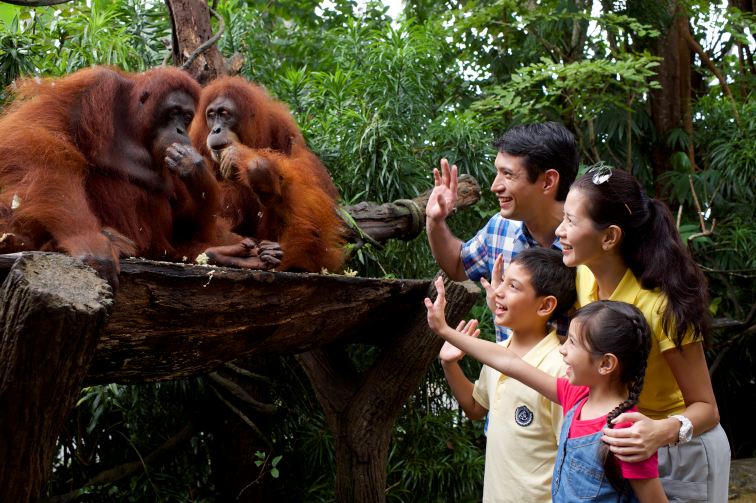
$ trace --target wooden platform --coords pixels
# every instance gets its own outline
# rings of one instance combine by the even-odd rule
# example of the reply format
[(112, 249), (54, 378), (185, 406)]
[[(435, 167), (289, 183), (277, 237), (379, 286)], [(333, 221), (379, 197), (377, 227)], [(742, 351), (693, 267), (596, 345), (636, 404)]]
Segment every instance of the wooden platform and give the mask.
[[(87, 383), (138, 382), (174, 379), (207, 372), (225, 362), (254, 353), (289, 354), (302, 352), (338, 341), (367, 342), (384, 346), (394, 334), (406, 332), (404, 323), (423, 309), (422, 301), (428, 292), (431, 280), (411, 280), (364, 278), (334, 275), (268, 272), (132, 259), (121, 260), (120, 286), (115, 297), (115, 308), (100, 340), (87, 376)], [(0, 284), (8, 271), (20, 254), (0, 255)], [(386, 333), (387, 325), (397, 329)]]

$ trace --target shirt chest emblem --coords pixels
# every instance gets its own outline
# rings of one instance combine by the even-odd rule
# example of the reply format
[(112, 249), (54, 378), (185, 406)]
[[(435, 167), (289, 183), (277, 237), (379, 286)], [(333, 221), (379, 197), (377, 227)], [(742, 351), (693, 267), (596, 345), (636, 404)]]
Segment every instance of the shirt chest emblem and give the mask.
[(515, 419), (516, 423), (520, 426), (525, 427), (529, 426), (533, 422), (534, 414), (526, 405), (522, 405), (517, 407), (515, 411)]

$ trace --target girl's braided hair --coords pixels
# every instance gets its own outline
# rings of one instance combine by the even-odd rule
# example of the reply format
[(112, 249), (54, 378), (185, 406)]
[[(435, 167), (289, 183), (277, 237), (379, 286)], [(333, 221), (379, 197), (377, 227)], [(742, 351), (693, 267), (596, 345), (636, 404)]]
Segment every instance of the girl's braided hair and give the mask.
[[(579, 321), (581, 337), (588, 350), (597, 355), (614, 354), (618, 361), (620, 381), (627, 386), (629, 396), (607, 415), (607, 424), (610, 429), (614, 427), (613, 420), (621, 414), (637, 404), (643, 386), (648, 357), (651, 347), (651, 332), (645, 317), (635, 306), (622, 302), (602, 300), (587, 305), (577, 311), (574, 318)], [(605, 472), (610, 483), (620, 492), (628, 489), (627, 483), (623, 480), (614, 456), (605, 443), (601, 448), (600, 455), (603, 459)]]

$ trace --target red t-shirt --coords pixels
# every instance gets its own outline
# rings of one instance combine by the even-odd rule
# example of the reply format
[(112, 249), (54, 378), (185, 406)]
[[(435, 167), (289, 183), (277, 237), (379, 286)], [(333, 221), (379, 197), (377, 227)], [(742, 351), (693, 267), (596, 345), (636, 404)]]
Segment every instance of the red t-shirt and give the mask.
[[(641, 462), (633, 463), (617, 460), (624, 478), (629, 479), (649, 479), (658, 477), (658, 465), (657, 452), (649, 458)], [(578, 402), (589, 395), (589, 388), (584, 386), (575, 386), (570, 384), (567, 378), (557, 378), (557, 397), (562, 406), (565, 415)], [(579, 420), (584, 402), (577, 407), (569, 431), (568, 438), (575, 438), (593, 434), (605, 428), (607, 415), (592, 419), (584, 420)], [(616, 424), (613, 428), (623, 428), (631, 426), (631, 422)], [(628, 412), (637, 411), (637, 407), (632, 407)]]

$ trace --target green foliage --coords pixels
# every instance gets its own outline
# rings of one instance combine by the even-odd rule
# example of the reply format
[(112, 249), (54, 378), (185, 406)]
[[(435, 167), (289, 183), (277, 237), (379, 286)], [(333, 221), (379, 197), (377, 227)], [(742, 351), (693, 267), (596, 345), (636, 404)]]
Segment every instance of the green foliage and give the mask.
[(522, 68), (514, 75), (506, 86), (496, 86), (489, 89), (490, 97), (476, 103), (475, 108), (484, 113), (495, 113), (510, 117), (517, 122), (531, 122), (548, 117), (555, 119), (572, 116), (578, 123), (592, 120), (609, 106), (625, 110), (629, 95), (647, 92), (651, 87), (659, 87), (649, 79), (655, 75), (653, 68), (658, 65), (658, 59), (647, 54), (635, 54), (611, 60), (600, 59), (567, 63), (557, 63), (545, 57), (539, 62)]
[(254, 452), (256, 459), (254, 463), (257, 467), (260, 467), (262, 471), (261, 476), (265, 473), (266, 469), (269, 472), (272, 478), (277, 479), (280, 474), (279, 470), (277, 467), (283, 456), (279, 455), (271, 458), (270, 456), (261, 451)]
[(84, 486), (107, 469), (136, 461), (141, 461), (194, 420), (203, 394), (202, 383), (196, 379), (158, 384), (135, 386), (108, 385), (85, 388), (58, 441), (57, 456), (53, 465), (53, 476), (47, 489), (49, 495), (59, 495), (75, 489), (79, 497), (94, 501), (107, 499), (114, 502), (139, 503), (146, 501), (159, 501), (164, 503), (209, 502), (215, 501), (209, 462), (209, 448), (207, 435), (197, 432), (162, 461), (139, 469), (131, 476), (113, 483)]
[[(479, 159), (481, 147), (489, 139), (469, 115), (458, 119), (472, 127), (461, 133), (455, 122), (448, 133), (441, 125), (448, 120), (448, 112), (442, 112), (445, 103), (451, 96), (443, 81), (451, 71), (444, 59), (444, 43), (436, 25), (421, 26), (405, 25), (393, 29), (388, 23), (379, 30), (354, 20), (344, 28), (337, 28), (325, 34), (327, 45), (336, 48), (331, 60), (324, 63), (325, 70), (312, 67), (286, 70), (283, 81), (269, 85), (285, 101), (292, 104), (312, 147), (328, 166), (345, 199), (390, 200), (416, 195), (429, 187), (428, 177), (431, 167), (438, 162), (436, 145), (461, 144), (468, 148), (458, 154), (471, 154), (470, 164), (474, 166)], [(477, 129), (477, 138), (469, 136)]]
[(412, 401), (406, 408), (397, 424), (389, 453), (386, 500), (390, 502), (448, 502), (479, 501), (482, 490), (484, 467), (484, 439), (481, 422), (473, 422), (459, 417), (459, 413), (449, 406), (456, 405), (448, 402), (443, 404), (439, 403), (432, 409), (414, 407)]
[(2, 81), (0, 84), (4, 88), (19, 76), (32, 74), (34, 70), (33, 56), (40, 50), (34, 39), (22, 31), (19, 26), (20, 22), (18, 17), (14, 17), (9, 25), (5, 26), (0, 37), (0, 76), (2, 76)]

